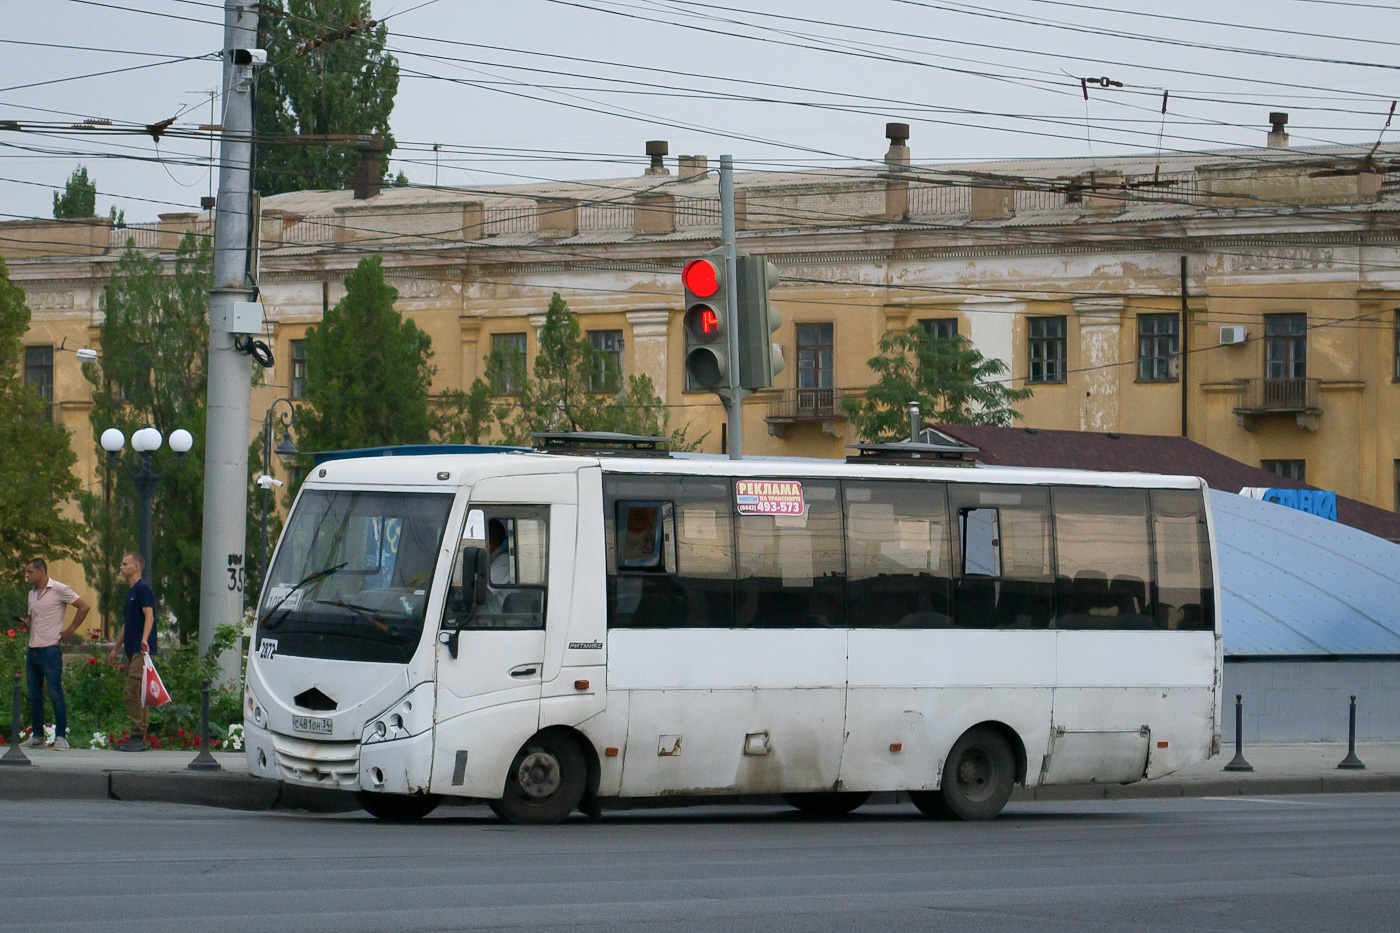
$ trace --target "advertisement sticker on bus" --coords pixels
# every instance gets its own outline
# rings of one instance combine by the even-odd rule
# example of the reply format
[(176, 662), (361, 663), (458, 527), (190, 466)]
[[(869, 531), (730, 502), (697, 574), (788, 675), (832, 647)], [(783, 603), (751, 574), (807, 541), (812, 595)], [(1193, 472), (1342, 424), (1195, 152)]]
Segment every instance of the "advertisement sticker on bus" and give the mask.
[(802, 486), (799, 481), (766, 480), (738, 480), (735, 484), (735, 494), (738, 513), (742, 515), (767, 515), (782, 516), (803, 515), (805, 510)]

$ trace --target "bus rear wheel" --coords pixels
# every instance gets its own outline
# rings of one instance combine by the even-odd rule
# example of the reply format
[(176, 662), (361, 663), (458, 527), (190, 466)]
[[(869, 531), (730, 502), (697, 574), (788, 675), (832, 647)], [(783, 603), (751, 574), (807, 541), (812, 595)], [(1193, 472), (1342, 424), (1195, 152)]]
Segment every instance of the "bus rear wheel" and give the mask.
[(434, 810), (442, 799), (436, 794), (416, 795), (408, 795), (359, 791), (357, 795), (359, 805), (377, 819), (395, 822), (408, 822), (420, 820)]
[(944, 819), (981, 820), (994, 818), (1005, 806), (1011, 795), (1015, 779), (1015, 758), (1005, 738), (995, 730), (984, 726), (974, 728), (963, 734), (954, 745), (945, 764), (940, 789), (936, 791), (911, 791), (909, 795), (916, 807), (927, 816)]
[(495, 813), (510, 822), (520, 824), (550, 824), (562, 821), (579, 806), (585, 789), (586, 767), (583, 755), (576, 742), (566, 735), (543, 733), (531, 739), (517, 754), (507, 774), (502, 799), (488, 802)]
[(783, 800), (804, 814), (817, 817), (837, 817), (847, 815), (865, 803), (870, 797), (870, 792), (806, 792), (783, 794)]

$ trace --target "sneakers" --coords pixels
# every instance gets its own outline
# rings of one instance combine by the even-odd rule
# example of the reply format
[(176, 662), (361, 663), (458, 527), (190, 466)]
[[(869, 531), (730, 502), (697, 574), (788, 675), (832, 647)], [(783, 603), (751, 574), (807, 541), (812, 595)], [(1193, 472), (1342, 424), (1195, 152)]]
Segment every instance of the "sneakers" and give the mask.
[(133, 737), (127, 741), (116, 746), (116, 750), (123, 752), (143, 752), (148, 750), (148, 746), (144, 739), (139, 737)]
[(42, 737), (32, 736), (31, 738), (21, 743), (21, 748), (39, 748), (46, 747), (46, 742)]
[(61, 736), (56, 738), (50, 747), (56, 750), (69, 750), (70, 746), (66, 738)]

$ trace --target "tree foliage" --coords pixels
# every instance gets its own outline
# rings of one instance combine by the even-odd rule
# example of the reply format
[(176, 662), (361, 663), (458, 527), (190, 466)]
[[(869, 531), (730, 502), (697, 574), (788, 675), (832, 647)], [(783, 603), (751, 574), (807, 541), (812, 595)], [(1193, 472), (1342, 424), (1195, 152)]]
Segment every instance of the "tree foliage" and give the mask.
[(625, 386), (617, 385), (609, 375), (606, 354), (598, 352), (561, 295), (554, 293), (539, 333), (539, 345), (533, 368), (528, 371), (523, 358), (496, 350), (486, 360), (489, 382), (508, 400), (496, 406), (494, 413), (506, 444), (530, 445), (532, 432), (605, 431), (671, 437), (673, 450), (694, 449), (702, 439), (688, 441), (685, 428), (670, 430), (668, 409), (656, 393), (654, 384), (648, 375), (628, 375)]
[(57, 191), (53, 195), (53, 215), (55, 219), (77, 219), (92, 218), (96, 216), (96, 201), (97, 189), (94, 181), (90, 179), (85, 166), (79, 166), (67, 180), (62, 196)]
[[(53, 215), (55, 219), (87, 219), (96, 217), (96, 201), (97, 189), (94, 181), (90, 179), (85, 166), (79, 166), (67, 180), (63, 194), (55, 192), (53, 196)], [(120, 228), (125, 226), (124, 211), (120, 212), (113, 205), (109, 212), (109, 219)]]
[[(277, 138), (294, 135), (381, 135), (380, 176), (386, 175), (394, 141), (388, 127), (398, 84), (397, 59), (384, 52), (388, 29), (382, 24), (367, 29), (346, 28), (370, 18), (370, 0), (274, 0), (260, 5), (259, 42), (268, 55), (268, 65), (258, 74), (254, 126), (260, 141), (256, 153), (255, 187), (263, 197), (289, 191), (323, 189), (337, 190), (352, 187), (359, 154), (352, 146), (290, 144)], [(322, 39), (302, 55), (297, 49)]]
[(306, 372), (305, 403), (297, 409), (295, 427), (298, 447), (306, 452), (431, 442), (441, 430), (442, 418), (430, 405), (430, 389), (434, 371), (430, 337), (394, 309), (397, 291), (385, 283), (380, 256), (363, 259), (346, 281), (346, 294), (305, 337)]
[(868, 442), (894, 441), (908, 437), (908, 403), (918, 401), (924, 419), (944, 423), (1006, 426), (1020, 414), (1011, 406), (1032, 396), (1030, 388), (1012, 389), (1004, 378), (1007, 368), (1002, 360), (985, 358), (966, 337), (937, 338), (916, 324), (903, 331), (886, 332), (879, 340), (879, 355), (867, 361), (876, 380), (862, 398), (846, 397), (841, 404), (861, 440)]
[[(178, 460), (165, 444), (155, 455), (154, 468), (165, 471), (152, 500), (152, 579), (157, 598), (178, 620), (181, 641), (197, 631), (202, 537), (204, 444), (208, 343), (208, 290), (212, 283), (212, 250), (208, 241), (187, 235), (178, 248), (172, 271), (161, 260), (128, 248), (120, 259), (103, 302), (104, 318), (100, 333), (101, 359), (84, 366), (84, 375), (93, 385), (91, 422), (95, 442), (106, 428), (118, 427), (129, 440), (122, 453), (131, 469), (140, 469), (141, 461), (130, 449), (133, 431), (150, 424), (166, 438), (177, 428), (187, 429), (195, 438), (191, 452)], [(94, 534), (82, 559), (89, 578), (99, 592), (100, 612), (116, 612), (119, 584), (114, 573), (122, 552), (138, 547), (139, 496), (126, 469), (110, 462), (98, 449), (100, 487), (81, 496), (84, 517)]]
[[(77, 460), (64, 427), (48, 420), (49, 403), (23, 381), (24, 336), (28, 330), (31, 316), (23, 289), (11, 282), (4, 261), (0, 258), (0, 486), (5, 490), (0, 499), (0, 566), (4, 583), (17, 589), (22, 563), (38, 555), (51, 560), (76, 555), (84, 537), (84, 526), (63, 514), (81, 490), (73, 468)], [(3, 598), (12, 601), (12, 591)]]

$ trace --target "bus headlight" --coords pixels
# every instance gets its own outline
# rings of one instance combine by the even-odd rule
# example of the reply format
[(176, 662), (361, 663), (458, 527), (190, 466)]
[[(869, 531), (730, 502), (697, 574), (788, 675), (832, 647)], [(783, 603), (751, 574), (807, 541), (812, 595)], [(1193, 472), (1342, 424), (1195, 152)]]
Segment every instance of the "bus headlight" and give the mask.
[(265, 712), (254, 698), (252, 692), (248, 691), (245, 695), (246, 701), (246, 715), (257, 727), (265, 729), (267, 726), (267, 717)]
[(432, 683), (422, 683), (389, 707), (385, 712), (368, 723), (362, 735), (362, 744), (372, 744), (406, 738), (426, 732), (432, 726), (434, 692)]

